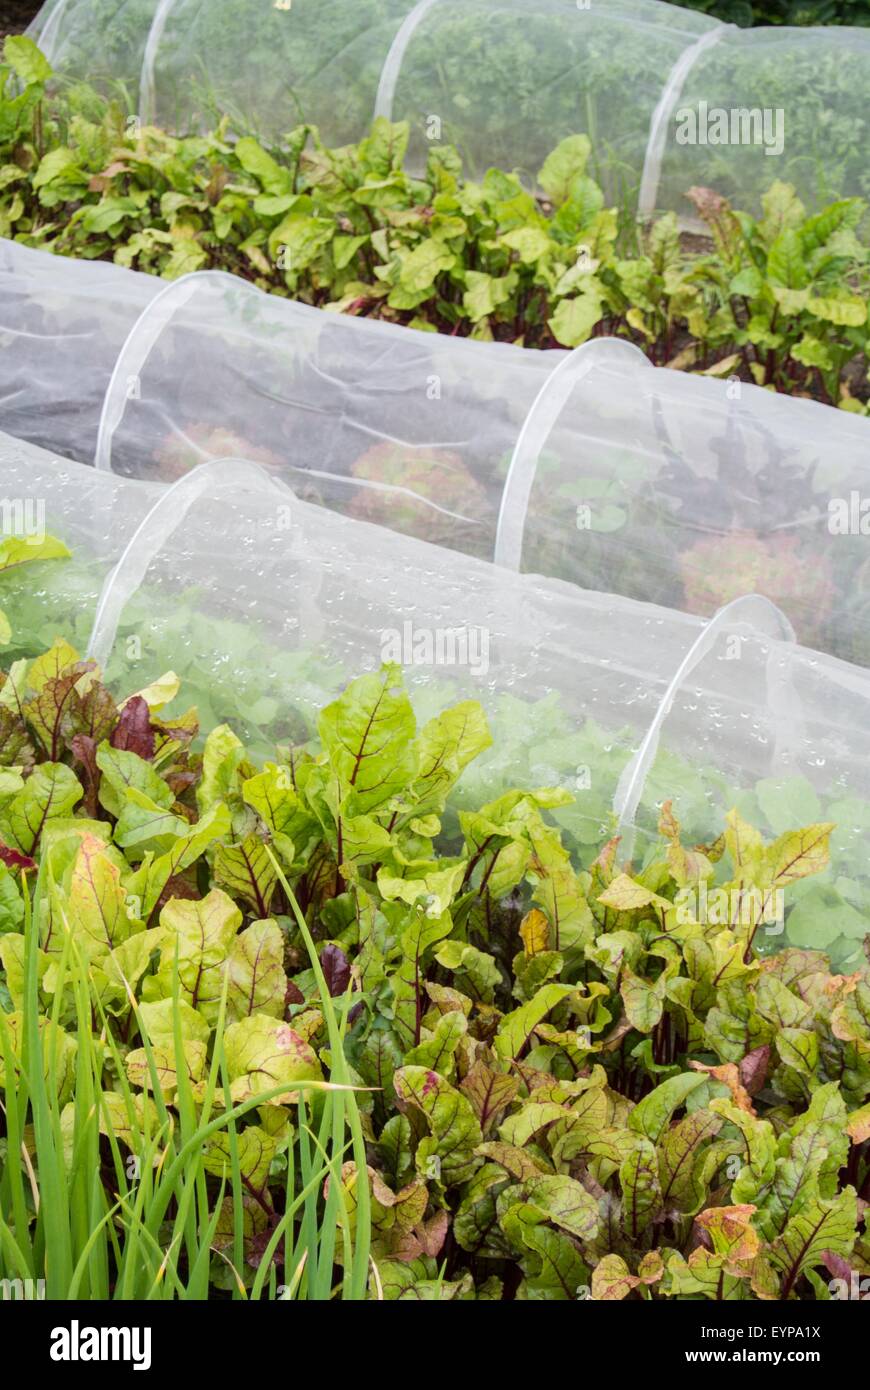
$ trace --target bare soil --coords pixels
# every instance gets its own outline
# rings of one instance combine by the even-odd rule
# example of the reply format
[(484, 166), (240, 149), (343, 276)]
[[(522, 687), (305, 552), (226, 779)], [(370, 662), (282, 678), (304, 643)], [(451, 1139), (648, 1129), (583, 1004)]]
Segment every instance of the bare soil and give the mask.
[(41, 0), (0, 0), (0, 40), (8, 34), (17, 34), (24, 31), (36, 15), (40, 7)]

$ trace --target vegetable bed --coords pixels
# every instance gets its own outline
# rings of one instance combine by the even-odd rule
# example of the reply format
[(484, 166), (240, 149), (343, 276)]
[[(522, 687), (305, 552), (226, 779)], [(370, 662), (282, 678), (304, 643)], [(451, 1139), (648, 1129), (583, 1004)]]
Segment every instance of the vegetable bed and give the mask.
[[(870, 1258), (860, 1212), (869, 1192), (870, 974), (833, 977), (824, 952), (792, 947), (762, 959), (754, 947), (761, 905), (827, 865), (831, 824), (791, 829), (768, 843), (733, 810), (714, 843), (687, 848), (671, 800), (662, 805), (658, 846), (640, 870), (611, 839), (581, 871), (546, 813), (565, 799), (552, 789), (521, 788), (459, 813), (459, 836), (445, 844), (441, 827), (455, 786), (491, 737), (480, 705), (467, 701), (419, 724), (396, 667), (354, 680), (317, 718), (317, 741), (259, 763), (225, 724), (199, 743), (197, 713), (169, 713), (178, 682), (164, 678), (118, 699), (60, 637), (49, 652), (2, 674), (0, 706), (5, 724), (0, 782), (0, 1049), (8, 1142), (0, 1167), (3, 1273), (48, 1276), (52, 1296), (115, 1296), (274, 1295), (430, 1299), (813, 1298)], [(699, 921), (697, 889), (717, 884), (727, 904), (754, 902), (751, 915)], [(79, 1192), (88, 1216), (67, 1228), (56, 1198), (34, 1210), (32, 1192), (50, 1181), (72, 1206)], [(33, 1125), (28, 1173), (18, 1138)], [(5, 542), (4, 569), (22, 561)], [(346, 1118), (353, 1150), (340, 1148)]]
[[(870, 29), (847, 27), (853, 0), (741, 0), (720, 23), (720, 1), (607, 0), (47, 0), (29, 34), (4, 37), (0, 77), (0, 1297), (80, 1301), (555, 1301), (735, 1303), (790, 1305), (774, 1332), (819, 1330), (818, 1303), (860, 1298), (870, 1280), (870, 501), (868, 497), (870, 234), (862, 93), (870, 76)], [(764, 101), (763, 139), (682, 139), (679, 122)], [(142, 1329), (112, 1329), (101, 1359), (123, 1359)], [(699, 1335), (744, 1335), (710, 1306)], [(80, 1322), (60, 1333), (80, 1360)]]
[(543, 347), (576, 347), (594, 334), (626, 337), (661, 365), (739, 378), (863, 412), (867, 395), (867, 242), (858, 231), (866, 207), (860, 198), (839, 199), (811, 216), (789, 183), (766, 181), (759, 216), (735, 212), (722, 193), (684, 181), (679, 191), (693, 204), (712, 240), (700, 250), (681, 244), (675, 214), (664, 215), (640, 232), (625, 201), (610, 207), (594, 177), (594, 147), (586, 134), (567, 135), (537, 171), (537, 198), (517, 175), (491, 167), (479, 183), (466, 178), (455, 148), (435, 146), (418, 177), (405, 171), (410, 125), (379, 118), (359, 145), (329, 149), (314, 129), (300, 125), (269, 150), (227, 118), (209, 135), (183, 137), (125, 122), (124, 112), (81, 83), (46, 98), (50, 66), (29, 40), (12, 38), (0, 74), (0, 233), (53, 252), (116, 263), (173, 278), (201, 269), (226, 270), (301, 302), (428, 329)]

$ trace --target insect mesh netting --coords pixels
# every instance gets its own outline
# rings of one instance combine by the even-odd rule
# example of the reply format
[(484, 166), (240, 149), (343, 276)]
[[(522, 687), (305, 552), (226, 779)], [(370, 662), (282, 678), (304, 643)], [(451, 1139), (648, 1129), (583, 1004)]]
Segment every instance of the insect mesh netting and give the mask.
[[(259, 465), (243, 460), (215, 460), (180, 479), (172, 488), (100, 474), (5, 436), (0, 437), (0, 491), (72, 548), (73, 559), (35, 563), (27, 580), (2, 576), (2, 601), (13, 630), (12, 657), (32, 654), (74, 612), (77, 638), (123, 695), (171, 666), (182, 679), (186, 699), (197, 704), (205, 729), (227, 718), (263, 754), (279, 740), (301, 744), (311, 736), (314, 714), (348, 679), (391, 658), (403, 664), (420, 719), (459, 699), (479, 699), (491, 724), (495, 745), (463, 780), (453, 811), (515, 786), (560, 786), (574, 793), (574, 803), (554, 812), (575, 851), (588, 863), (608, 834), (619, 828), (625, 852), (642, 861), (662, 802), (672, 796), (688, 837), (710, 837), (732, 804), (772, 834), (809, 821), (836, 821), (831, 867), (823, 877), (795, 886), (785, 933), (772, 929), (762, 949), (807, 944), (828, 949), (842, 969), (858, 959), (870, 894), (865, 848), (870, 819), (870, 675), (794, 645), (786, 618), (763, 599), (744, 599), (710, 621), (532, 576), (508, 574), (489, 564), (304, 503)], [(41, 630), (28, 620), (37, 599)]]
[(0, 283), (4, 306), (0, 335), (0, 424), (64, 456), (94, 459), (99, 469), (169, 484), (207, 459), (236, 454), (261, 464), (307, 501), (517, 569), (707, 616), (732, 599), (757, 590), (784, 609), (803, 643), (860, 664), (870, 664), (870, 519), (859, 510), (867, 489), (868, 422), (810, 401), (786, 399), (759, 388), (653, 368), (637, 350), (620, 340), (595, 339), (573, 352), (534, 353), (504, 344), (484, 344), (326, 313), (263, 293), (230, 276), (204, 272), (167, 284), (116, 267), (68, 262), (4, 242), (0, 251)]
[(861, 29), (741, 29), (657, 0), (612, 0), (606, 5), (578, 0), (244, 0), (48, 0), (32, 29), (58, 71), (121, 93), (140, 119), (187, 131), (207, 126), (223, 113), (271, 141), (303, 122), (315, 124), (330, 145), (360, 140), (376, 113), (412, 123), (411, 156), (419, 165), (434, 142), (455, 143), (472, 178), (494, 165), (525, 170), (532, 181), (550, 150), (568, 134), (588, 133), (607, 194), (637, 197), (641, 211), (689, 211), (683, 195), (691, 183), (711, 184), (749, 206), (775, 177), (794, 182), (806, 202), (869, 192), (870, 180), (862, 153), (867, 127), (863, 98), (870, 76), (870, 33)]
[(0, 423), (5, 430), (70, 458), (92, 460), (102, 402), (118, 356), (133, 325), (161, 288), (159, 281), (145, 275), (124, 273), (120, 267), (100, 262), (72, 263), (0, 238)]

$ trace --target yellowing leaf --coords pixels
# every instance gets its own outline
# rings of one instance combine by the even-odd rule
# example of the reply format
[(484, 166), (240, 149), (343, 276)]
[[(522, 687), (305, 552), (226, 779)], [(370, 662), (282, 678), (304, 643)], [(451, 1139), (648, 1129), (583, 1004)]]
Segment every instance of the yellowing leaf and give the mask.
[(70, 557), (70, 552), (62, 542), (50, 536), (40, 537), (33, 536), (23, 537), (8, 536), (0, 540), (0, 574), (20, 565), (40, 560)]
[(539, 909), (533, 908), (524, 918), (519, 929), (524, 945), (526, 954), (531, 957), (548, 949), (550, 932), (549, 923), (545, 915)]
[(767, 851), (767, 858), (770, 869), (772, 886), (783, 887), (799, 879), (823, 870), (829, 864), (829, 847), (830, 835), (835, 827), (835, 823), (819, 823), (800, 830), (789, 832), (777, 838)]
[(867, 304), (861, 296), (844, 293), (840, 296), (811, 298), (807, 307), (816, 317), (841, 326), (859, 327), (867, 322)]
[(870, 1101), (862, 1107), (849, 1115), (845, 1128), (851, 1139), (853, 1144), (861, 1144), (870, 1138)]
[(183, 997), (212, 1024), (217, 1021), (227, 961), (242, 919), (242, 912), (221, 889), (213, 889), (203, 900), (171, 899), (161, 911), (162, 946), (158, 973), (145, 982), (144, 996), (149, 1002), (161, 998), (171, 998), (173, 991), (174, 965), (177, 953), (179, 981)]
[(158, 712), (176, 696), (180, 688), (180, 679), (174, 672), (169, 671), (152, 683), (131, 695), (120, 704), (119, 709), (123, 709), (132, 699), (141, 698), (154, 713)]
[(597, 898), (605, 906), (621, 912), (635, 912), (652, 905), (668, 910), (672, 905), (669, 901), (658, 895), (623, 872), (616, 875), (606, 889)]
[(620, 1301), (636, 1288), (641, 1281), (638, 1277), (632, 1274), (622, 1257), (616, 1254), (608, 1254), (601, 1259), (592, 1274), (591, 1289), (591, 1298), (596, 1301)]
[[(230, 1090), (233, 1101), (239, 1102), (267, 1091), (284, 1082), (321, 1081), (322, 1073), (316, 1055), (310, 1045), (287, 1023), (257, 1014), (245, 1018), (227, 1028), (225, 1036), (225, 1054), (231, 1083)], [(266, 1103), (271, 1106), (291, 1104), (298, 1100), (299, 1092), (288, 1085), (288, 1090), (270, 1097)]]

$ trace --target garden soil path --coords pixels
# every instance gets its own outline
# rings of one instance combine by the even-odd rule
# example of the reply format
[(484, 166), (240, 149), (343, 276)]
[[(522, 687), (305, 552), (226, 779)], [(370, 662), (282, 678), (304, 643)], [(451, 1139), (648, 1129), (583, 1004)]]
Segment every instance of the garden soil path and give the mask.
[(40, 7), (40, 0), (0, 0), (0, 41), (8, 34), (15, 34), (23, 32), (36, 15)]

